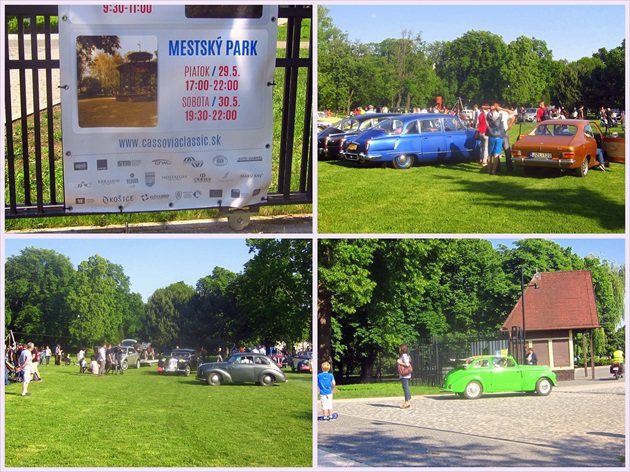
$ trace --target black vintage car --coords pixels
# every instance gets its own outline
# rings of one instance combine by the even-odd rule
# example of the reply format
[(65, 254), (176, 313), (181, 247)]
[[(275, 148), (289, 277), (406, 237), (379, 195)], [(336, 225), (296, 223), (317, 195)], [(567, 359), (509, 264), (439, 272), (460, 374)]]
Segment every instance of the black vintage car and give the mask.
[(339, 152), (345, 139), (352, 136), (355, 136), (383, 121), (390, 117), (398, 115), (394, 113), (365, 113), (367, 114), (358, 115), (346, 118), (327, 128), (318, 134), (318, 160), (340, 159)]
[(186, 376), (190, 376), (191, 370), (196, 370), (199, 361), (197, 352), (193, 349), (174, 349), (170, 354), (162, 357), (158, 363), (158, 373), (182, 373)]

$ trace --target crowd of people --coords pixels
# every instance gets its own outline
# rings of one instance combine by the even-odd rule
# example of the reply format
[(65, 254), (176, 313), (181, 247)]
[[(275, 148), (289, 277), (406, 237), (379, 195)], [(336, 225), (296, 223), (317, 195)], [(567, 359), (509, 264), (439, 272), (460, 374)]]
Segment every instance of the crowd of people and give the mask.
[(42, 382), (42, 378), (39, 369), (40, 366), (49, 366), (52, 352), (49, 346), (42, 347), (38, 349), (32, 342), (24, 343), (18, 342), (5, 347), (5, 385), (9, 384), (10, 376), (17, 382), (22, 382), (22, 396), (29, 396), (28, 387), (31, 381)]

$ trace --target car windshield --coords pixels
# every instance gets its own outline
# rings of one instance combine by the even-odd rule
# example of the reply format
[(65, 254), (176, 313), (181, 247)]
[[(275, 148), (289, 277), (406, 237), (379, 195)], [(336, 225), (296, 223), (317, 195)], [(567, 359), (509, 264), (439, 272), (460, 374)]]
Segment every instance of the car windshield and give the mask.
[(191, 356), (191, 352), (187, 351), (181, 351), (175, 350), (170, 354), (174, 357), (183, 358), (188, 358)]
[(354, 119), (350, 118), (345, 118), (339, 122), (334, 125), (334, 127), (342, 131), (348, 131), (355, 130), (359, 129), (359, 120)]
[(403, 122), (398, 119), (389, 119), (380, 123), (373, 128), (383, 132), (387, 134), (394, 135), (401, 134), (403, 130)]
[(541, 123), (532, 130), (528, 135), (543, 136), (559, 136), (570, 137), (575, 135), (578, 129), (576, 125), (566, 124)]

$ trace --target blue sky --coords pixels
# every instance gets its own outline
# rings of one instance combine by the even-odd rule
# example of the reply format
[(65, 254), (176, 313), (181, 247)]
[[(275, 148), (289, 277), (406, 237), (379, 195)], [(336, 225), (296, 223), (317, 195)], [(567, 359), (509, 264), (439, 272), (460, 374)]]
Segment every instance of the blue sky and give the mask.
[[(100, 255), (111, 262), (122, 266), (131, 283), (131, 291), (140, 293), (145, 301), (157, 289), (182, 281), (194, 287), (199, 279), (211, 274), (215, 267), (221, 267), (241, 274), (245, 264), (252, 257), (243, 238), (210, 239), (203, 237), (170, 238), (158, 237), (63, 237), (17, 237), (6, 236), (5, 241), (6, 258), (18, 254), (23, 248), (31, 247), (51, 249), (70, 258), (75, 268), (83, 261), (96, 254)], [(583, 257), (591, 254), (619, 265), (625, 264), (625, 239), (618, 237), (583, 238), (551, 238), (563, 247), (572, 247), (573, 252)], [(493, 245), (503, 244), (510, 247), (517, 238), (490, 238)]]
[(69, 257), (75, 268), (90, 257), (97, 254), (113, 263), (122, 266), (131, 283), (131, 291), (141, 294), (145, 303), (154, 290), (182, 281), (194, 287), (199, 279), (211, 274), (215, 267), (221, 267), (241, 274), (245, 264), (252, 257), (243, 238), (237, 239), (179, 238), (90, 237), (83, 236), (79, 238), (23, 237), (17, 238), (5, 237), (6, 257), (19, 254), (22, 249), (29, 247), (50, 249)]
[(337, 5), (324, 3), (336, 27), (347, 33), (350, 40), (358, 40), (363, 43), (379, 42), (388, 38), (400, 38), (403, 28), (419, 35), (428, 43), (453, 40), (472, 30), (492, 32), (502, 37), (507, 45), (521, 35), (545, 41), (555, 60), (564, 59), (574, 61), (583, 57), (590, 57), (601, 48), (609, 50), (620, 46), (626, 35), (626, 9), (622, 4), (610, 5), (594, 2), (590, 5), (562, 4), (551, 5), (532, 2), (526, 4), (480, 5), (471, 5), (472, 1), (457, 5), (405, 4), (374, 5), (366, 2), (352, 5)]
[[(585, 257), (591, 255), (598, 257), (602, 260), (608, 260), (618, 266), (624, 265), (626, 260), (625, 239), (622, 237), (598, 237), (596, 238), (546, 238), (554, 241), (563, 247), (571, 247), (573, 252), (581, 257)], [(489, 238), (495, 248), (501, 243), (509, 248), (514, 248), (514, 242), (525, 238)]]

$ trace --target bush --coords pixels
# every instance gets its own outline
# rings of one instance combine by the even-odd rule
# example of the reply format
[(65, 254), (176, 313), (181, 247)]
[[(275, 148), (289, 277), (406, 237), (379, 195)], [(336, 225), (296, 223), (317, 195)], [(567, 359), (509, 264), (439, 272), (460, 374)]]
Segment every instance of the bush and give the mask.
[[(8, 33), (11, 34), (18, 34), (18, 20), (16, 16), (10, 16), (7, 23)], [(45, 33), (45, 16), (36, 16), (36, 33)], [(51, 16), (50, 21), (51, 33), (58, 33), (58, 16)], [(24, 18), (23, 21), (24, 33), (31, 33), (31, 18)]]

